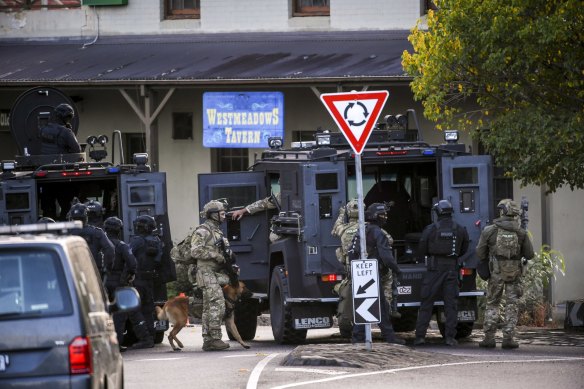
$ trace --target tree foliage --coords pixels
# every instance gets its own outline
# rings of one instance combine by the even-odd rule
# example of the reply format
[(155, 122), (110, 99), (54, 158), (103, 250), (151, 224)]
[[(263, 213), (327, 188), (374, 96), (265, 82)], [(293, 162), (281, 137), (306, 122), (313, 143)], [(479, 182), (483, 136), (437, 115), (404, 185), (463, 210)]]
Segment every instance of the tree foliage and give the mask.
[(437, 128), (448, 127), (471, 131), (495, 157), (497, 164), (505, 169), (507, 174), (523, 184), (547, 185), (549, 192), (567, 184), (571, 189), (584, 187), (584, 8), (580, 0), (435, 0), (438, 11), (429, 11), (427, 20), (428, 30), (423, 30), (418, 23), (409, 37), (414, 49), (413, 53), (403, 52), (403, 65), (406, 72), (414, 78), (411, 84), (415, 99), (422, 101), (426, 118), (440, 123)]

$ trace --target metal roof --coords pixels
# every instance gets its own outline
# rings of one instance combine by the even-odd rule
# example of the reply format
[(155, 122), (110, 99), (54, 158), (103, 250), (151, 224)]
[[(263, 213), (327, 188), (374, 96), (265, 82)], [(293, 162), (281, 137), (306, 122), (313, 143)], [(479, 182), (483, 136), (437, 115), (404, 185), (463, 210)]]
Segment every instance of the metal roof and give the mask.
[(409, 80), (401, 67), (401, 56), (404, 50), (412, 50), (407, 38), (409, 31), (338, 31), (334, 32), (290, 32), (171, 35), (100, 37), (96, 39), (57, 39), (35, 40), (0, 39), (0, 86), (19, 86), (36, 84), (51, 85), (85, 85), (162, 84), (175, 85), (251, 83), (304, 83), (308, 82), (379, 81)]

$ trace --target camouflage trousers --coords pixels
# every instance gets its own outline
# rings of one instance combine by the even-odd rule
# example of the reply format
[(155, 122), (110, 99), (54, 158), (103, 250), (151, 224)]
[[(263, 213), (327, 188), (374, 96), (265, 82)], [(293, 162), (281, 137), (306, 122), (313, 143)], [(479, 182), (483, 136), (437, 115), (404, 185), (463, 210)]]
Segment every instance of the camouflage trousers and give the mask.
[(385, 298), (391, 308), (392, 305), (393, 295), (393, 274), (390, 270), (387, 273), (381, 276), (381, 280), (380, 280)]
[(198, 285), (201, 289), (203, 294), (202, 329), (203, 341), (210, 341), (216, 339), (220, 340), (222, 337), (221, 325), (225, 312), (225, 303), (222, 286), (229, 284), (229, 279), (225, 274), (215, 272), (211, 270), (199, 269), (196, 276)]
[(500, 303), (504, 292), (505, 295), (505, 301), (503, 325), (503, 334), (504, 338), (513, 338), (515, 332), (515, 328), (518, 320), (518, 301), (522, 294), (521, 277), (517, 277), (514, 281), (507, 282), (503, 281), (499, 273), (492, 273), (488, 282), (487, 293), (487, 299), (484, 322), (484, 333), (493, 335), (496, 331), (499, 320)]

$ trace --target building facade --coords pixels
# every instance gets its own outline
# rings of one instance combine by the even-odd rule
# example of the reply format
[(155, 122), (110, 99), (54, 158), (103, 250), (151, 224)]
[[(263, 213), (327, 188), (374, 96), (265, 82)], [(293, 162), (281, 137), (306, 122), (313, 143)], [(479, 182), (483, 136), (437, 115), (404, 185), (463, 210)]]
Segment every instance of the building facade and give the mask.
[[(417, 111), (426, 142), (440, 144), (443, 135), (422, 117), (422, 108), (409, 89), (410, 78), (401, 70), (401, 53), (412, 48), (407, 41), (408, 32), (420, 20), (422, 24), (431, 2), (423, 0), (199, 0), (43, 0), (22, 2), (2, 0), (0, 7), (0, 157), (10, 159), (17, 151), (7, 127), (7, 115), (19, 94), (34, 86), (50, 86), (58, 88), (74, 99), (80, 116), (80, 142), (90, 135), (108, 134), (117, 130), (122, 131), (126, 152), (148, 151), (154, 168), (167, 173), (169, 185), (169, 214), (174, 239), (179, 241), (198, 220), (197, 174), (216, 171), (241, 170), (252, 164), (261, 148), (208, 148), (203, 145), (204, 100), (206, 92), (278, 92), (283, 95), (284, 144), (306, 139), (307, 133), (319, 128), (336, 130), (334, 123), (319, 99), (319, 93), (356, 90), (388, 90), (391, 95), (381, 115), (402, 113), (411, 108)], [(584, 214), (579, 211), (584, 192), (562, 189), (550, 196), (540, 187), (520, 188), (516, 183), (498, 193), (499, 197), (511, 194), (517, 199), (526, 196), (530, 202), (530, 229), (536, 250), (545, 242), (565, 255), (568, 274), (553, 283), (552, 298), (555, 303), (584, 298), (584, 288), (577, 278), (584, 270), (579, 231), (584, 230)], [(479, 149), (466, 134), (461, 141)]]

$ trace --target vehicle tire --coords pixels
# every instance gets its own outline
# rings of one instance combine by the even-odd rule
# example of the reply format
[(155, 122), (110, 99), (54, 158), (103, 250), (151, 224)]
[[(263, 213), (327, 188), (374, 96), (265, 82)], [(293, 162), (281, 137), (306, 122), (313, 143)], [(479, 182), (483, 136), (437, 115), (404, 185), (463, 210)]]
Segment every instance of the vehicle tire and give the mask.
[(164, 339), (165, 332), (161, 331), (157, 331), (159, 332), (155, 332), (154, 341), (155, 344), (161, 344)]
[(245, 341), (253, 340), (256, 334), (258, 319), (258, 300), (249, 298), (243, 299), (235, 306), (234, 318), (236, 326), (242, 339)]
[[(460, 339), (465, 338), (471, 335), (473, 329), (474, 323), (475, 322), (462, 322), (457, 324), (456, 330), (457, 332), (455, 337), (456, 339)], [(438, 326), (441, 334), (444, 338), (445, 334), (445, 323), (443, 322), (438, 322)]]
[(280, 344), (299, 344), (304, 342), (307, 334), (307, 330), (298, 330), (294, 329), (290, 306), (285, 304), (285, 298), (288, 293), (288, 286), (284, 271), (282, 266), (276, 266), (273, 271), (270, 288), (269, 303), (270, 307), (271, 323), (272, 330), (275, 341)]

